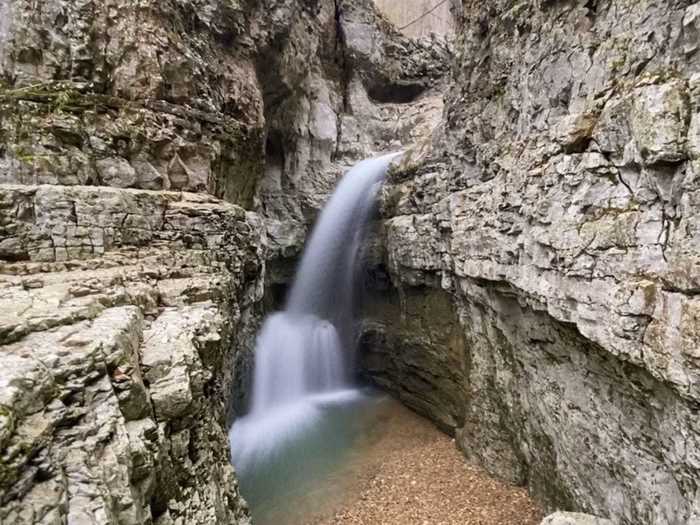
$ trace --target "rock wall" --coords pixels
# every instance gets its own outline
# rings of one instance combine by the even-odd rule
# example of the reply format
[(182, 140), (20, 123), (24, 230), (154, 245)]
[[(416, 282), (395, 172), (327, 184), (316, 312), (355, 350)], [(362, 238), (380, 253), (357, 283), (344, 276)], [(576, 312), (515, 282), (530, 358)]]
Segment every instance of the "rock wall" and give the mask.
[(359, 160), (386, 152), (397, 151), (430, 132), (442, 116), (442, 81), (448, 70), (448, 43), (443, 37), (412, 39), (399, 33), (371, 1), (320, 0), (313, 9), (298, 9), (296, 2), (281, 2), (273, 13), (271, 27), (279, 29), (263, 41), (259, 78), (263, 88), (266, 140), (266, 165), (261, 187), (261, 210), (266, 219), (270, 242), (269, 281), (271, 285), (284, 285), (290, 281), (308, 231), (339, 177)]
[(0, 379), (0, 523), (245, 523), (249, 520), (229, 460), (225, 428), (244, 403), (251, 362), (251, 344), (262, 312), (265, 284), (287, 283), (309, 226), (342, 171), (360, 158), (399, 147), (430, 129), (443, 110), (438, 88), (446, 72), (447, 43), (437, 37), (416, 41), (399, 34), (370, 1), (216, 0), (37, 2), (14, 0), (0, 3), (0, 356), (4, 365)]
[(249, 364), (242, 356), (251, 344), (262, 306), (266, 237), (263, 219), (243, 208), (255, 208), (264, 169), (263, 101), (255, 71), (256, 45), (250, 29), (256, 10), (235, 2), (32, 2), (13, 0), (0, 5), (0, 304), (0, 523), (248, 523), (248, 517), (229, 458), (226, 429), (232, 400), (241, 396), (238, 370)]
[(1, 186), (0, 225), (32, 260), (0, 263), (0, 354), (3, 366), (0, 376), (0, 520), (4, 523), (247, 523), (247, 509), (238, 494), (235, 476), (229, 461), (226, 431), (227, 407), (233, 385), (232, 349), (247, 344), (262, 294), (263, 232), (261, 220), (234, 205), (196, 194), (75, 186)]
[(454, 31), (454, 23), (451, 12), (452, 2), (439, 0), (406, 0), (402, 1), (392, 0), (374, 0), (377, 7), (402, 33), (413, 38), (428, 36), (432, 33), (440, 35), (452, 35)]
[[(700, 99), (699, 4), (688, 1), (602, 1), (480, 2), (462, 1), (456, 55), (442, 126), (423, 145), (413, 148), (384, 191), (381, 239), (385, 252), (368, 279), (374, 318), (368, 320), (364, 338), (365, 365), (372, 377), (452, 432), (464, 454), (500, 476), (526, 485), (548, 508), (589, 512), (625, 524), (700, 524), (699, 332), (700, 246), (698, 215), (700, 188)], [(459, 319), (459, 334), (452, 329), (450, 319)]]
[(550, 508), (585, 511), (625, 524), (700, 524), (699, 325), (700, 255), (700, 4), (689, 1), (569, 0), (450, 2), (458, 19), (454, 58), (442, 37), (408, 38), (388, 22), (404, 4), (364, 1), (239, 0), (34, 2), (13, 0), (0, 5), (0, 350), (0, 521), (15, 523), (235, 523), (248, 521), (229, 460), (225, 431), (231, 406), (242, 406), (251, 347), (265, 288), (288, 283), (310, 225), (341, 172), (359, 159), (417, 142), (384, 190), (377, 257), (369, 273), (363, 363), (370, 376), (455, 436), (464, 454), (503, 478), (525, 485)]
[(4, 31), (0, 32), (0, 115), (2, 119), (0, 183), (92, 185), (159, 190), (204, 191), (250, 208), (253, 204), (257, 182), (262, 175), (262, 103), (253, 68), (246, 54), (244, 28), (248, 22), (242, 5), (228, 2), (122, 2), (56, 2), (38, 5), (29, 1), (15, 0), (5, 3)]

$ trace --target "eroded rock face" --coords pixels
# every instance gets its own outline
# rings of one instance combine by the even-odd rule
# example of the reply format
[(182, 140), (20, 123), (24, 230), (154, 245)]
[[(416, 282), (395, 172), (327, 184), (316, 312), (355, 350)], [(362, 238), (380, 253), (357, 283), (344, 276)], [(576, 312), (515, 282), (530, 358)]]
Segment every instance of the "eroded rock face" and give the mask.
[(245, 29), (247, 12), (240, 4), (215, 0), (203, 2), (99, 2), (35, 4), (24, 0), (12, 0), (4, 6), (3, 29), (0, 33), (0, 141), (4, 147), (0, 156), (0, 183), (83, 185), (97, 185), (149, 189), (205, 191), (247, 207), (252, 207), (263, 171), (262, 102)]
[(374, 0), (375, 4), (400, 31), (409, 36), (416, 38), (434, 33), (440, 35), (452, 34), (455, 30), (451, 13), (452, 2), (433, 2), (429, 0), (400, 1), (392, 0)]
[(443, 108), (441, 86), (448, 69), (449, 43), (442, 37), (412, 39), (400, 34), (375, 7), (372, 0), (350, 1), (321, 0), (309, 8), (299, 9), (298, 2), (278, 2), (271, 15), (260, 16), (268, 24), (256, 33), (260, 55), (258, 73), (263, 89), (266, 137), (266, 165), (260, 193), (262, 211), (267, 220), (270, 246), (269, 282), (286, 284), (290, 281), (307, 232), (341, 175), (359, 160), (383, 153), (399, 150), (430, 133), (439, 120)]
[[(390, 319), (376, 319), (367, 327), (365, 360), (370, 373), (417, 409), (452, 429), (464, 453), (504, 478), (524, 484), (549, 507), (588, 512), (622, 523), (685, 524), (700, 521), (700, 427), (696, 415), (700, 396), (698, 314), (700, 307), (700, 239), (697, 226), (700, 188), (696, 123), (700, 109), (697, 42), (697, 2), (612, 2), (462, 2), (462, 30), (456, 47), (457, 61), (447, 99), (444, 125), (431, 144), (412, 150), (384, 192), (382, 237), (386, 252), (375, 272), (386, 272), (395, 290), (384, 292), (384, 311), (398, 310)], [(421, 327), (458, 317), (463, 339), (436, 335)], [(425, 300), (442, 294), (435, 322)], [(427, 364), (416, 365), (416, 352)]]
[(266, 235), (262, 219), (243, 209), (255, 207), (264, 165), (263, 101), (255, 68), (257, 53), (251, 27), (257, 12), (244, 2), (31, 2), (12, 0), (0, 6), (0, 355), (2, 359), (0, 413), (0, 521), (4, 523), (247, 523), (248, 517), (229, 459), (226, 431), (231, 403), (243, 395), (237, 382), (243, 378), (262, 300)]
[(11, 0), (0, 5), (0, 356), (5, 367), (0, 372), (0, 521), (11, 523), (245, 523), (248, 519), (228, 457), (225, 429), (233, 411), (244, 404), (252, 341), (259, 319), (267, 258), (271, 260), (268, 282), (286, 282), (310, 224), (344, 169), (363, 157), (396, 148), (429, 133), (444, 107), (437, 87), (446, 72), (447, 43), (441, 39), (410, 40), (394, 30), (369, 1), (251, 1), (37, 2)]
[(227, 408), (233, 388), (233, 350), (249, 344), (262, 294), (263, 226), (260, 219), (236, 206), (202, 195), (90, 187), (4, 187), (1, 192), (6, 199), (0, 218), (3, 228), (14, 232), (13, 240), (33, 261), (0, 263), (0, 353), (2, 357), (0, 437), (0, 522), (13, 523), (246, 523), (247, 515), (228, 456), (226, 429)]

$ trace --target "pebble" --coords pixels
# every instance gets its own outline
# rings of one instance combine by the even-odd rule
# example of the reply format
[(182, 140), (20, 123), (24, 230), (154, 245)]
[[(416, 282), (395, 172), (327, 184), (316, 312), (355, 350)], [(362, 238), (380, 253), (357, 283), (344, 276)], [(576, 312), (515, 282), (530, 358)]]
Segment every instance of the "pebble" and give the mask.
[(455, 446), (454, 440), (436, 429), (432, 423), (406, 410), (394, 418), (387, 434), (377, 441), (369, 451), (366, 465), (362, 469), (365, 474), (358, 476), (353, 490), (349, 490), (345, 499), (334, 509), (330, 509), (306, 522), (315, 525), (363, 524), (373, 525), (538, 525), (545, 514), (529, 497), (525, 489), (495, 479), (482, 469), (468, 463)]

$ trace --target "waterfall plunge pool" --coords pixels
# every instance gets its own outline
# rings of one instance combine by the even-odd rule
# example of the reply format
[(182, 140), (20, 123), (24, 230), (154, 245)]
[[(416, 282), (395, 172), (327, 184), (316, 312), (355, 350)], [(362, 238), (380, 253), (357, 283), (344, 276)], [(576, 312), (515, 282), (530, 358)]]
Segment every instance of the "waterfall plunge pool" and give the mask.
[(448, 525), (478, 524), (483, 525), (538, 525), (544, 514), (529, 498), (525, 489), (494, 480), (486, 472), (466, 462), (450, 437), (438, 430), (433, 423), (414, 413), (391, 397), (370, 389), (361, 389), (356, 397), (332, 404), (322, 403), (317, 424), (306, 427), (256, 467), (237, 472), (242, 494), (249, 503), (254, 525), (343, 525), (363, 523), (384, 523), (392, 525), (404, 525), (408, 523), (442, 523)]
[[(231, 456), (239, 476), (241, 491), (248, 502), (256, 525), (302, 525), (340, 523), (465, 523), (463, 517), (484, 516), (488, 520), (468, 522), (507, 525), (532, 525), (532, 513), (522, 513), (523, 504), (504, 506), (507, 487), (500, 495), (488, 485), (493, 481), (467, 468), (450, 439), (388, 397), (355, 386), (353, 376), (361, 253), (369, 220), (375, 206), (377, 192), (391, 161), (398, 156), (394, 154), (360, 162), (344, 176), (322, 213), (307, 244), (284, 310), (266, 318), (256, 343), (250, 413), (234, 422), (230, 432)], [(503, 514), (510, 509), (516, 509), (512, 515)]]
[(257, 435), (256, 454), (252, 455), (234, 447), (232, 451), (233, 462), (239, 479), (241, 493), (248, 503), (255, 525), (280, 525), (305, 524), (320, 520), (339, 507), (350, 496), (362, 475), (364, 461), (370, 456), (367, 449), (378, 442), (387, 431), (387, 423), (396, 412), (404, 410), (397, 402), (372, 388), (339, 391), (309, 397), (262, 416), (262, 420), (250, 421), (243, 418), (233, 425), (230, 434), (231, 443), (246, 442), (252, 437), (243, 435), (252, 431)]
[[(285, 309), (267, 317), (257, 337), (250, 412), (234, 423), (230, 431), (231, 455), (242, 482), (243, 492), (256, 514), (285, 505), (274, 501), (291, 501), (297, 495), (307, 493), (313, 482), (329, 474), (350, 450), (358, 436), (366, 435), (377, 399), (375, 395), (357, 388), (352, 382), (359, 269), (367, 225), (375, 206), (377, 192), (390, 163), (398, 153), (360, 162), (343, 177), (321, 214), (307, 243)], [(257, 516), (257, 523), (289, 523), (289, 519), (268, 521), (264, 516)]]

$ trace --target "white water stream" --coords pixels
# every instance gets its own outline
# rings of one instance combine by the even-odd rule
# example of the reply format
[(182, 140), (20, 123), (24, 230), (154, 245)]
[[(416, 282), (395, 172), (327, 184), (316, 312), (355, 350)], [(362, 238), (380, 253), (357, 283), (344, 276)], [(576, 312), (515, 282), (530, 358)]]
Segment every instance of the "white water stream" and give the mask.
[[(337, 415), (361, 401), (364, 394), (352, 384), (355, 311), (359, 254), (366, 231), (366, 226), (375, 204), (377, 190), (395, 154), (379, 158), (362, 161), (344, 176), (322, 213), (307, 245), (285, 309), (268, 317), (259, 333), (256, 348), (250, 413), (234, 422), (230, 431), (232, 460), (241, 478), (244, 491), (246, 478), (264, 471), (274, 474), (276, 462), (288, 463), (290, 455), (301, 452), (312, 455), (319, 453), (318, 446), (324, 446), (330, 456), (338, 453), (331, 443), (343, 441), (342, 418)], [(319, 433), (323, 432), (322, 444), (309, 448)]]

